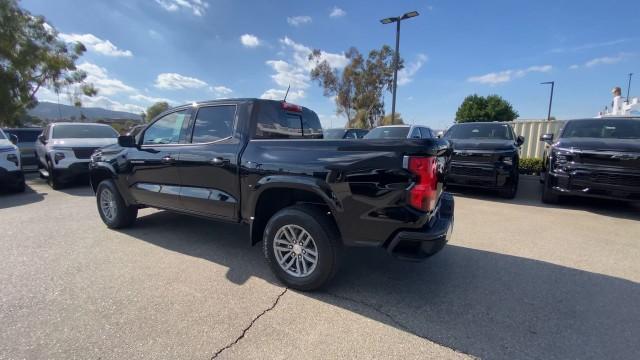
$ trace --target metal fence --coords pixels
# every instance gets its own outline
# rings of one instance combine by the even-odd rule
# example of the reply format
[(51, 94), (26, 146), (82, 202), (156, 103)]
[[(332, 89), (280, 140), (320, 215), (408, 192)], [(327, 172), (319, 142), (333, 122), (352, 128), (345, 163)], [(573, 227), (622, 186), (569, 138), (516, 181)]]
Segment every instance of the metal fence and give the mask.
[(539, 140), (540, 136), (547, 133), (554, 133), (554, 137), (557, 137), (558, 133), (565, 121), (526, 120), (517, 120), (510, 123), (513, 127), (517, 135), (521, 135), (525, 137), (525, 141), (521, 148), (521, 158), (541, 158), (545, 147), (545, 143)]

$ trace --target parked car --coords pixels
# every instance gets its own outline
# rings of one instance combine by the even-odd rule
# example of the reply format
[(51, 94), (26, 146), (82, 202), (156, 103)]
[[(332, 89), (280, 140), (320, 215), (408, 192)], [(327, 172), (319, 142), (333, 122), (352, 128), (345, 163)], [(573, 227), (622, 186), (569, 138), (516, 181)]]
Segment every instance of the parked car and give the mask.
[(379, 126), (369, 131), (364, 137), (366, 139), (421, 139), (437, 138), (430, 128), (418, 125), (388, 125), (386, 126)]
[(20, 151), (16, 144), (18, 140), (16, 135), (10, 134), (8, 137), (0, 128), (0, 188), (12, 190), (18, 192), (23, 192), (25, 189), (25, 182), (20, 156)]
[(35, 147), (38, 137), (42, 132), (43, 128), (9, 128), (4, 130), (6, 134), (12, 134), (17, 136), (18, 140), (17, 146), (19, 147), (21, 155), (21, 160), (23, 168), (30, 167), (37, 167), (37, 159)]
[(323, 130), (323, 139), (359, 139), (364, 137), (369, 131), (365, 129), (356, 129), (348, 128), (350, 129), (338, 128), (331, 129), (327, 129)]
[(372, 246), (384, 248), (393, 255), (403, 259), (420, 260), (437, 253), (449, 239), (453, 228), (453, 197), (443, 191), (444, 168), (449, 152), (448, 142), (439, 139), (359, 140), (321, 140), (321, 126), (317, 114), (304, 107), (280, 101), (253, 99), (227, 99), (177, 107), (162, 114), (137, 137), (123, 136), (118, 138), (119, 147), (103, 148), (95, 153), (90, 166), (92, 187), (95, 191), (98, 211), (104, 223), (112, 229), (133, 225), (139, 208), (149, 206), (202, 217), (249, 225), (251, 245), (263, 241), (264, 256), (276, 276), (288, 286), (303, 290), (315, 289), (326, 283), (336, 272), (343, 246)]
[(519, 179), (519, 147), (524, 143), (525, 137), (517, 136), (509, 124), (494, 122), (471, 122), (456, 124), (450, 127), (444, 135), (445, 139), (449, 140), (453, 147), (450, 170), (447, 175), (447, 184), (462, 186), (497, 190), (502, 197), (509, 198), (514, 198), (517, 192)]
[(50, 186), (54, 189), (59, 189), (67, 182), (79, 176), (88, 174), (88, 166), (91, 155), (97, 148), (117, 143), (118, 132), (109, 125), (93, 123), (61, 123), (51, 123), (45, 127), (36, 144), (36, 150), (40, 172), (42, 177), (47, 179)]
[(557, 139), (551, 134), (542, 135), (540, 139), (548, 144), (543, 159), (543, 172), (540, 177), (543, 183), (542, 201), (546, 203), (557, 203), (560, 197), (565, 195), (604, 198), (632, 201), (640, 201), (640, 119), (622, 118), (602, 118), (598, 119), (568, 120), (561, 130)]

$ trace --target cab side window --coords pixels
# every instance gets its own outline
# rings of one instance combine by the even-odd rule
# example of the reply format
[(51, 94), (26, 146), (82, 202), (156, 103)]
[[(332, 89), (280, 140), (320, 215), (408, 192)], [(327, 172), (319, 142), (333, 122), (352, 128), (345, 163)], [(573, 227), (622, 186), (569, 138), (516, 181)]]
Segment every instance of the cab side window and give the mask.
[(421, 135), (423, 139), (433, 138), (433, 135), (429, 128), (420, 128)]
[(235, 121), (236, 105), (223, 105), (218, 106), (204, 107), (199, 109), (195, 120), (192, 137), (192, 143), (205, 143), (217, 141), (232, 136)]
[(180, 139), (180, 134), (187, 119), (188, 121), (188, 114), (186, 110), (182, 110), (168, 114), (159, 119), (148, 127), (144, 133), (143, 138), (143, 145), (152, 145), (175, 144), (179, 143)]
[(412, 132), (411, 133), (410, 138), (418, 139), (422, 137), (419, 128), (414, 128)]

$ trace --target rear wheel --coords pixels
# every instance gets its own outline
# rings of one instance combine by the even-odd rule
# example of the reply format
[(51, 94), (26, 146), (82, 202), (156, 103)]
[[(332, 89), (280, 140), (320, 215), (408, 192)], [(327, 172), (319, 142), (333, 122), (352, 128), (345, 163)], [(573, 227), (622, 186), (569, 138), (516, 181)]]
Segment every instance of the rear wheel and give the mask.
[(111, 180), (103, 180), (98, 186), (96, 193), (96, 198), (98, 210), (101, 218), (108, 227), (114, 229), (127, 227), (133, 224), (136, 219), (138, 211), (136, 207), (126, 205), (113, 181)]
[(326, 213), (315, 207), (308, 205), (296, 205), (280, 210), (269, 220), (264, 233), (263, 249), (265, 257), (273, 272), (286, 286), (300, 290), (307, 291), (319, 288), (326, 284), (336, 273), (342, 255), (342, 246), (334, 224)]

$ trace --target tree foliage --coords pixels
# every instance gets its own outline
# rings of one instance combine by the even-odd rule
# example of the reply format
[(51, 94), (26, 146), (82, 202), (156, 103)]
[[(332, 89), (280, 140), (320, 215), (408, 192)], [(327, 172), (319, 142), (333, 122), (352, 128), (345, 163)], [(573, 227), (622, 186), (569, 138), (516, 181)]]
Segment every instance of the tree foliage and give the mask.
[(490, 121), (495, 121), (506, 122), (515, 120), (519, 116), (518, 112), (514, 110), (509, 102), (497, 95), (491, 95), (484, 97), (475, 94), (466, 97), (463, 102), (459, 107), (456, 113), (456, 122), (460, 123), (467, 122)]
[(167, 102), (156, 102), (147, 109), (146, 114), (144, 118), (147, 121), (152, 121), (156, 116), (170, 108)]
[(402, 120), (401, 114), (396, 112), (394, 118), (392, 118), (391, 114), (385, 115), (381, 120), (379, 125), (381, 126), (388, 125), (403, 125), (404, 123), (403, 118)]
[(76, 106), (81, 105), (81, 95), (94, 96), (98, 91), (90, 84), (85, 83), (86, 73), (77, 69), (75, 65), (76, 60), (87, 50), (82, 43), (78, 43), (69, 45), (58, 39), (58, 34), (56, 30), (45, 22), (44, 18), (40, 16), (34, 16), (24, 9), (20, 8), (16, 0), (0, 0), (0, 121), (8, 125), (17, 125), (21, 115), (37, 104), (35, 95), (41, 87), (46, 86), (59, 93), (64, 88), (73, 86), (72, 100)]
[[(371, 128), (377, 125), (384, 112), (383, 93), (385, 89), (391, 91), (393, 84), (394, 60), (394, 52), (389, 46), (385, 45), (379, 50), (371, 50), (366, 58), (354, 47), (350, 48), (345, 55), (349, 62), (341, 72), (330, 65), (320, 50), (314, 50), (309, 56), (309, 60), (313, 61), (315, 66), (311, 71), (311, 78), (323, 88), (324, 95), (335, 97), (337, 109), (337, 114), (344, 114), (348, 120), (346, 127), (357, 128)], [(403, 61), (399, 59), (399, 69), (403, 68)]]

